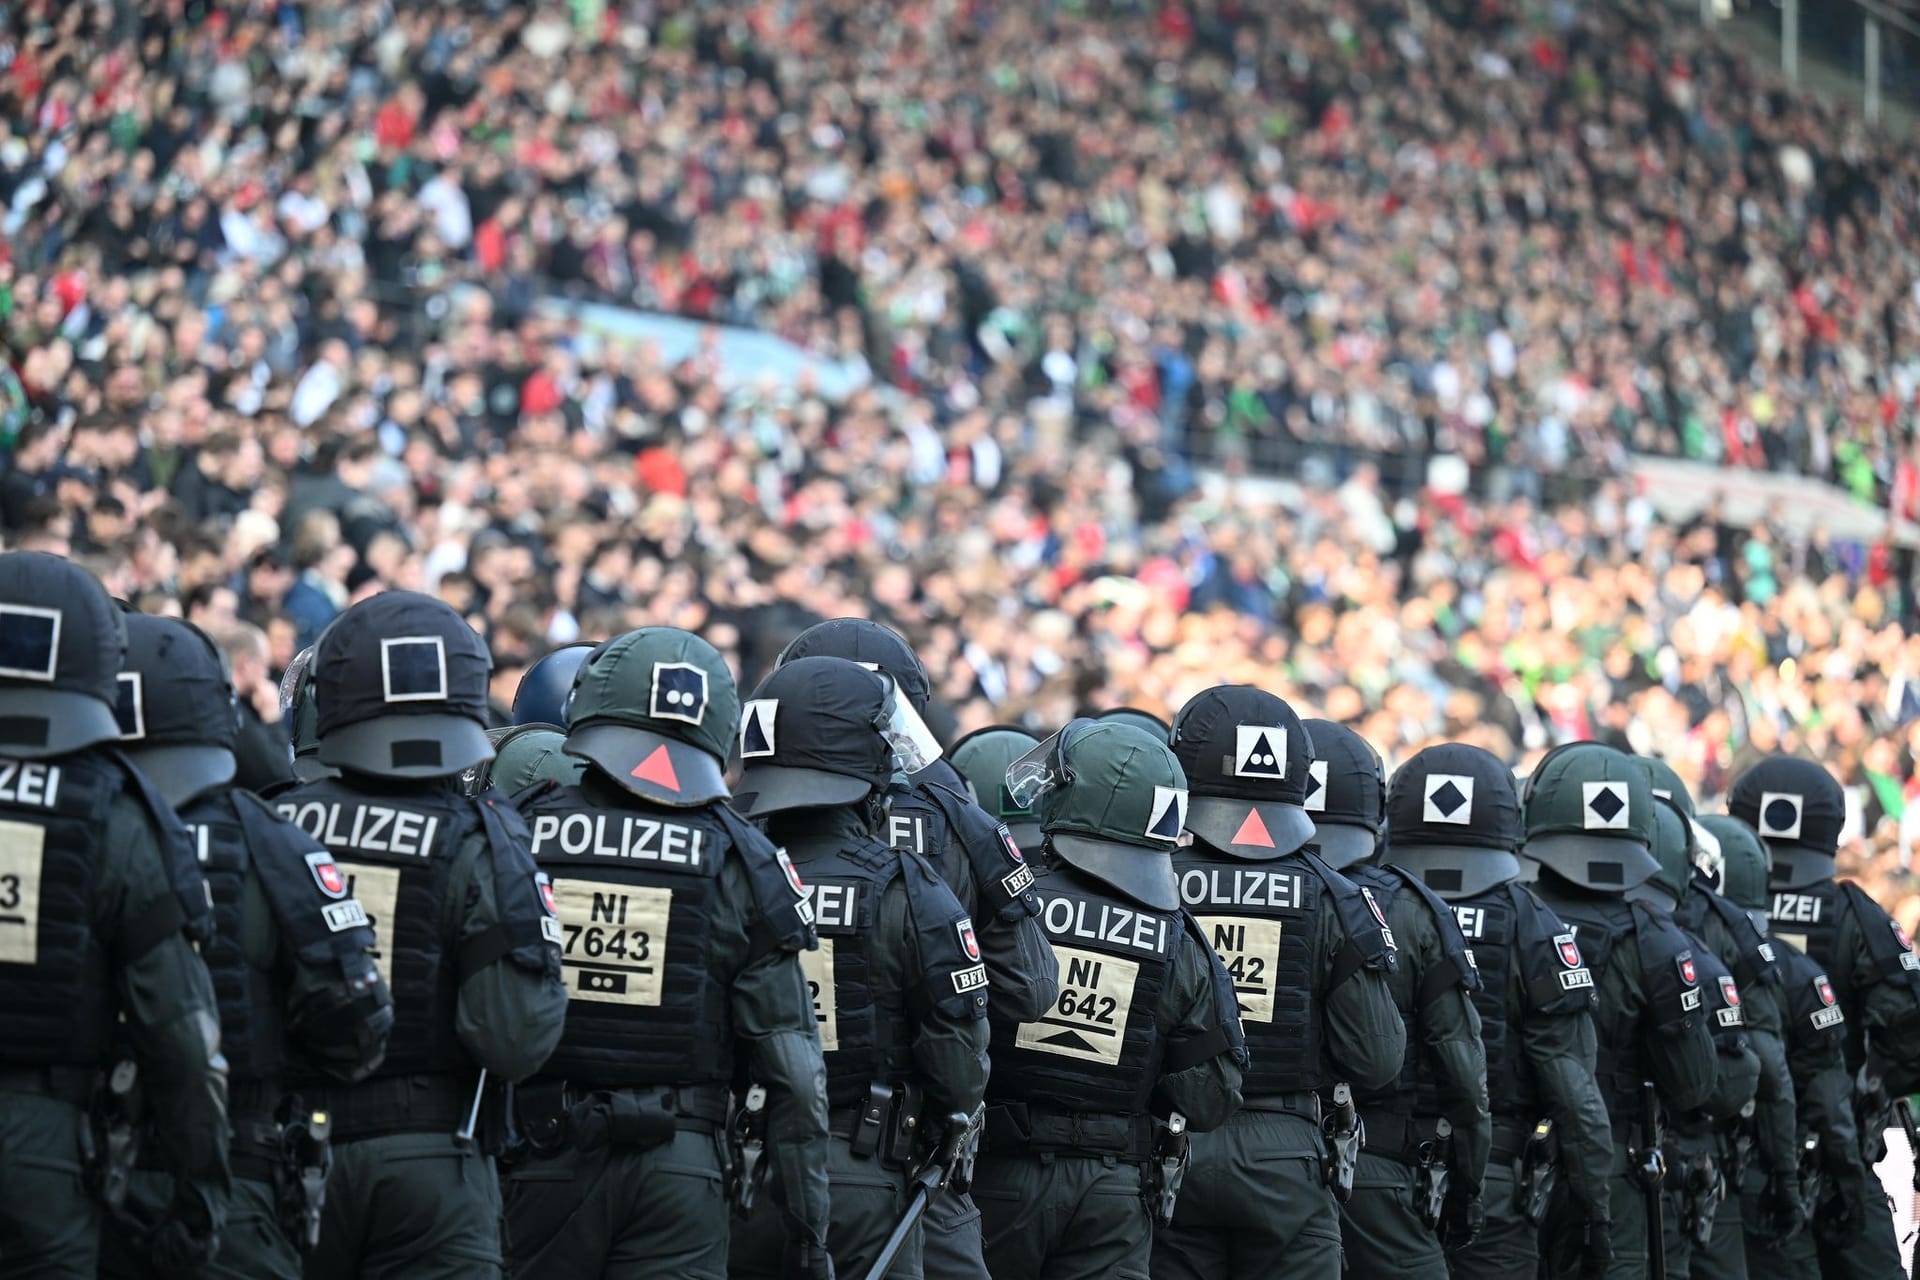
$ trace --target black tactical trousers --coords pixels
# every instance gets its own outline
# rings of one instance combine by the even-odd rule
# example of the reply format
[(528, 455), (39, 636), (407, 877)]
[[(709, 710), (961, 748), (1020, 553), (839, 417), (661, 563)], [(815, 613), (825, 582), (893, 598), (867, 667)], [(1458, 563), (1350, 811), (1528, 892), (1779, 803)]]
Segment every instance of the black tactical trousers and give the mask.
[(1486, 1216), (1483, 1230), (1468, 1247), (1447, 1254), (1448, 1271), (1453, 1280), (1509, 1280), (1515, 1276), (1527, 1280), (1537, 1274), (1539, 1254), (1539, 1228), (1527, 1219), (1515, 1201), (1516, 1179), (1512, 1162), (1496, 1160), (1489, 1163), (1481, 1191)]
[[(904, 1211), (908, 1197), (905, 1172), (886, 1169), (877, 1159), (854, 1156), (846, 1139), (836, 1135), (829, 1140), (828, 1163), (832, 1214), (827, 1245), (839, 1276), (862, 1277), (875, 1260)], [(786, 1231), (778, 1203), (777, 1172), (757, 1198), (749, 1222), (733, 1231), (728, 1274), (736, 1280), (781, 1280)], [(923, 1280), (921, 1228), (916, 1227), (887, 1273), (887, 1280)]]
[(1286, 1280), (1337, 1280), (1341, 1272), (1341, 1233), (1335, 1203), (1323, 1180), (1322, 1138), (1312, 1120), (1281, 1111), (1242, 1109), (1220, 1130), (1191, 1136), (1191, 1163), (1174, 1215), (1174, 1226), (1156, 1234), (1153, 1269), (1156, 1280), (1267, 1280), (1276, 1275), (1275, 1260), (1284, 1257)]
[(1154, 1229), (1142, 1193), (1142, 1172), (1138, 1165), (1101, 1157), (994, 1154), (979, 1157), (973, 1195), (981, 1211), (985, 1259), (992, 1280), (1148, 1280)]
[(725, 1280), (730, 1222), (719, 1139), (714, 1134), (682, 1129), (663, 1145), (646, 1149), (609, 1147), (604, 1141), (585, 1147), (568, 1146), (548, 1157), (534, 1157), (515, 1165), (504, 1182), (505, 1238), (509, 1276), (528, 1280), (557, 1277), (675, 1276), (688, 1280)]
[(1447, 1280), (1449, 1272), (1435, 1233), (1425, 1225), (1415, 1198), (1415, 1169), (1406, 1163), (1363, 1151), (1358, 1163), (1352, 1197), (1339, 1209), (1346, 1273), (1354, 1277), (1379, 1277), (1384, 1280)]
[(927, 1280), (991, 1280), (983, 1259), (981, 1213), (971, 1197), (940, 1191), (930, 1202), (924, 1220), (924, 1268)]
[(0, 1091), (0, 1273), (12, 1280), (95, 1280), (101, 1216), (96, 1202), (84, 1187), (81, 1145), (85, 1112), (74, 1104), (40, 1094)]

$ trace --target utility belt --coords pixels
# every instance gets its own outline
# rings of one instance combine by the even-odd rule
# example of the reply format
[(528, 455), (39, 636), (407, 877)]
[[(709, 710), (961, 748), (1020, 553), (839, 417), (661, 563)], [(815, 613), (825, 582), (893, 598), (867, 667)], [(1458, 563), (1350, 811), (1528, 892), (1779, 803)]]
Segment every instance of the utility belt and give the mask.
[(1433, 1144), (1443, 1136), (1438, 1130), (1443, 1121), (1438, 1117), (1418, 1117), (1408, 1114), (1363, 1107), (1366, 1129), (1368, 1153), (1414, 1166), (1432, 1162)]
[(374, 1078), (355, 1085), (316, 1089), (308, 1098), (315, 1110), (330, 1114), (334, 1143), (411, 1133), (444, 1133), (452, 1137), (464, 1127), (473, 1113), (477, 1079), (471, 1073), (445, 1073)]
[(1118, 1163), (1147, 1164), (1155, 1155), (1157, 1128), (1152, 1116), (1073, 1112), (1020, 1103), (989, 1104), (985, 1120), (983, 1149), (994, 1155), (1014, 1154), (1037, 1155), (1044, 1161), (1063, 1155), (1106, 1159)]
[(101, 1069), (90, 1067), (42, 1066), (0, 1068), (0, 1092), (25, 1093), (48, 1097), (80, 1107), (89, 1106), (101, 1075)]
[(1526, 1158), (1534, 1133), (1534, 1127), (1517, 1119), (1495, 1116), (1492, 1125), (1489, 1155), (1489, 1165), (1502, 1161), (1511, 1161)]
[(539, 1080), (515, 1087), (512, 1113), (518, 1131), (535, 1153), (549, 1154), (565, 1147), (647, 1150), (668, 1143), (678, 1131), (712, 1134), (726, 1130), (730, 1096), (724, 1084), (599, 1088), (562, 1081)]
[[(926, 1102), (924, 1089), (915, 1082), (896, 1086), (876, 1083), (870, 1085), (864, 1105), (829, 1109), (829, 1134), (847, 1142), (851, 1154), (858, 1158), (877, 1160), (884, 1168), (897, 1171), (910, 1169), (924, 1146), (921, 1121)], [(938, 1142), (938, 1133), (926, 1133), (925, 1139)]]
[(1241, 1110), (1289, 1114), (1297, 1116), (1318, 1127), (1323, 1119), (1322, 1101), (1318, 1093), (1311, 1091), (1265, 1095), (1245, 1098)]

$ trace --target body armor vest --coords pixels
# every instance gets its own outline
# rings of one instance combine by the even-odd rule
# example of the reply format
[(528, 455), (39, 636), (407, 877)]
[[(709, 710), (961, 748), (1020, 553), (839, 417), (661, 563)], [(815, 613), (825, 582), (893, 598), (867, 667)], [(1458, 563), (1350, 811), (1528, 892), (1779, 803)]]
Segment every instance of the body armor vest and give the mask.
[[(1482, 984), (1471, 996), (1480, 1015), (1491, 1108), (1496, 1116), (1515, 1118), (1529, 1126), (1539, 1117), (1535, 1076), (1522, 1047), (1519, 1023), (1532, 1016), (1563, 1016), (1591, 1009), (1595, 982), (1572, 931), (1523, 886), (1509, 882), (1452, 903), (1453, 915), (1470, 947)], [(1511, 1006), (1517, 969), (1521, 1005)]]
[(1599, 987), (1624, 946), (1637, 948), (1647, 1001), (1642, 1022), (1621, 1022), (1621, 1011), (1601, 1006), (1596, 1013), (1598, 1044), (1595, 1078), (1610, 1113), (1617, 1118), (1639, 1115), (1641, 1082), (1651, 1077), (1642, 1044), (1646, 1035), (1665, 1034), (1668, 1028), (1703, 1012), (1694, 953), (1679, 930), (1644, 907), (1618, 899), (1564, 896), (1545, 892), (1542, 896), (1553, 911), (1574, 928), (1578, 948)]
[(549, 876), (562, 931), (562, 965), (569, 1001), (565, 1033), (542, 1074), (601, 1087), (688, 1085), (724, 1081), (730, 1077), (732, 1040), (727, 980), (711, 969), (721, 868), (732, 852), (728, 830), (707, 809), (672, 809), (636, 803), (614, 805), (578, 786), (542, 789), (525, 807), (535, 860)]
[(1025, 1103), (1057, 1111), (1107, 1115), (1143, 1115), (1158, 1080), (1166, 1043), (1157, 1015), (1184, 926), (1179, 911), (1157, 913), (1063, 867), (1036, 876), (1042, 921), (1058, 965), (1060, 992), (1054, 1006), (1039, 1021), (1019, 1024), (994, 1022), (991, 1052), (997, 1066), (987, 1089), (992, 1101)]
[[(7, 1032), (0, 1040), (0, 1065), (94, 1067), (106, 1060), (114, 1032), (113, 986), (108, 960), (109, 946), (142, 950), (134, 938), (106, 939), (95, 935), (96, 886), (105, 850), (111, 802), (126, 787), (126, 775), (109, 755), (86, 751), (52, 760), (26, 761), (0, 757), (0, 1011), (4, 1011)], [(137, 940), (150, 947), (173, 931)]]
[(1830, 978), (1841, 1007), (1857, 1014), (1845, 1024), (1847, 1066), (1854, 1071), (1864, 1059), (1864, 1023), (1857, 1015), (1865, 996), (1853, 987), (1854, 956), (1841, 954), (1840, 928), (1843, 914), (1853, 915), (1859, 946), (1864, 947), (1873, 963), (1877, 982), (1906, 989), (1914, 1000), (1920, 1001), (1920, 960), (1906, 934), (1876, 902), (1851, 881), (1822, 880), (1801, 889), (1775, 892), (1770, 916), (1773, 935), (1801, 951)]
[(799, 956), (812, 998), (826, 1067), (828, 1103), (834, 1109), (864, 1105), (873, 1083), (896, 1084), (912, 1072), (911, 1029), (904, 989), (880, 986), (875, 977), (875, 958), (885, 947), (902, 945), (899, 939), (879, 938), (877, 927), (881, 898), (902, 872), (903, 855), (877, 842), (857, 839), (815, 852), (798, 845), (792, 850), (808, 891), (820, 946)]
[(1322, 1084), (1318, 1003), (1323, 987), (1312, 951), (1324, 886), (1308, 862), (1293, 855), (1259, 862), (1214, 855), (1199, 846), (1177, 852), (1174, 860), (1183, 902), (1228, 970), (1234, 986), (1251, 1061), (1243, 1078), (1243, 1094), (1251, 1098), (1310, 1091)]
[[(274, 809), (333, 855), (350, 893), (362, 905), (376, 938), (376, 966), (393, 994), (394, 1023), (385, 1060), (375, 1075), (382, 1077), (462, 1071), (472, 1065), (454, 1032), (460, 971), (446, 930), (448, 880), (455, 854), (465, 840), (483, 829), (477, 802), (449, 790), (364, 794), (337, 778), (316, 780), (278, 795)], [(509, 914), (512, 903), (501, 903), (502, 914)]]
[(1459, 986), (1471, 993), (1481, 985), (1473, 960), (1449, 906), (1421, 881), (1397, 866), (1364, 864), (1348, 869), (1349, 879), (1370, 889), (1389, 920), (1403, 890), (1419, 900), (1432, 915), (1432, 923), (1443, 953), (1436, 965), (1426, 970), (1410, 988), (1398, 982), (1392, 985), (1395, 1004), (1407, 1029), (1406, 1048), (1400, 1073), (1387, 1088), (1359, 1098), (1373, 1110), (1432, 1116), (1441, 1112), (1433, 1081), (1423, 1069), (1424, 1036), (1419, 1031), (1424, 1006)]

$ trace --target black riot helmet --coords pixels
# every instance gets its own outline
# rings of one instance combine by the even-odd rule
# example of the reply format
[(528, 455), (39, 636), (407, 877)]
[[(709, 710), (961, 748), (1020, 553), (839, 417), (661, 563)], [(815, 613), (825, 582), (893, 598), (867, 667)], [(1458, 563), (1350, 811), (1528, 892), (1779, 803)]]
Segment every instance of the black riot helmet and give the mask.
[(1177, 713), (1169, 737), (1191, 793), (1186, 824), (1197, 840), (1218, 851), (1249, 860), (1267, 860), (1299, 849), (1314, 837), (1314, 823), (1306, 808), (1314, 755), (1313, 744), (1297, 713), (1285, 700), (1251, 685), (1222, 685), (1193, 696)]
[(118, 674), (119, 694), (116, 709), (123, 749), (171, 806), (179, 807), (196, 796), (231, 783), (237, 770), (233, 748), (239, 731), (235, 695), (220, 652), (203, 632), (183, 620), (130, 613), (125, 619), (129, 643), (124, 669)]
[(733, 798), (734, 808), (751, 819), (795, 809), (854, 805), (890, 788), (898, 774), (914, 772), (938, 756), (937, 744), (889, 676), (841, 658), (809, 657), (783, 662), (761, 682), (741, 708), (739, 743), (742, 774)]
[(1489, 751), (1466, 744), (1445, 742), (1419, 751), (1395, 772), (1388, 787), (1386, 860), (1413, 872), (1444, 899), (1467, 898), (1520, 877), (1522, 867), (1516, 852), (1524, 836), (1518, 792), (1511, 770)]
[(127, 643), (123, 615), (103, 586), (90, 574), (67, 559), (39, 552), (14, 551), (0, 554), (0, 754), (29, 759), (60, 756), (118, 738), (120, 731), (114, 712), (118, 699), (117, 677)]
[(455, 777), (493, 755), (486, 733), (488, 681), (492, 663), (487, 648), (465, 619), (444, 602), (419, 593), (394, 591), (372, 596), (349, 608), (331, 623), (319, 639), (312, 665), (317, 706), (320, 762), (343, 770), (398, 779)]
[(512, 708), (513, 724), (518, 725), (542, 724), (566, 725), (566, 704), (577, 674), (595, 648), (591, 641), (577, 641), (551, 650), (536, 661), (523, 673), (514, 695)]
[(915, 712), (924, 716), (931, 694), (930, 679), (919, 657), (904, 638), (883, 624), (860, 618), (836, 618), (813, 625), (794, 638), (776, 658), (776, 667), (804, 657), (831, 657), (846, 660), (889, 676)]
[(1728, 799), (1728, 812), (1753, 828), (1771, 855), (1771, 886), (1777, 890), (1799, 889), (1834, 877), (1840, 834), (1845, 821), (1844, 790), (1819, 763), (1777, 753), (1753, 765), (1734, 780)]
[(1383, 762), (1373, 747), (1355, 731), (1337, 722), (1316, 719), (1303, 722), (1315, 759), (1308, 778), (1306, 806), (1315, 823), (1314, 843), (1321, 857), (1337, 869), (1344, 869), (1375, 858), (1385, 814), (1386, 786)]

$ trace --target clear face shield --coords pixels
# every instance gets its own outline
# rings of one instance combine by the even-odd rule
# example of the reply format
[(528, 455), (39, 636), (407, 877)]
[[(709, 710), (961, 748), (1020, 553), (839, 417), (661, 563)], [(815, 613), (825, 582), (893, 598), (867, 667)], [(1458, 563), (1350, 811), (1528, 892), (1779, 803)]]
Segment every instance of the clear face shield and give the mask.
[(279, 701), (283, 716), (290, 720), (301, 700), (304, 679), (314, 657), (316, 646), (308, 646), (297, 654), (287, 666), (279, 686)]
[(1009, 797), (1017, 808), (1031, 811), (1042, 796), (1066, 784), (1070, 779), (1064, 760), (1064, 745), (1082, 729), (1097, 723), (1093, 719), (1080, 716), (1012, 762), (1006, 773), (1005, 780)]
[(1689, 820), (1694, 843), (1692, 857), (1693, 864), (1708, 880), (1717, 892), (1722, 885), (1724, 869), (1724, 856), (1720, 841), (1709, 829), (1694, 820)]
[(899, 770), (909, 775), (916, 774), (941, 759), (942, 750), (937, 740), (907, 699), (901, 695), (895, 682), (883, 673), (878, 673), (886, 680), (890, 693), (883, 720), (877, 727), (896, 759)]

